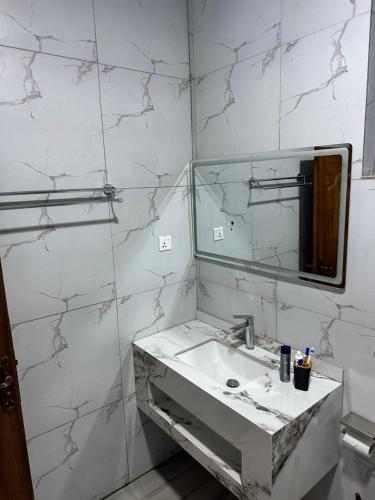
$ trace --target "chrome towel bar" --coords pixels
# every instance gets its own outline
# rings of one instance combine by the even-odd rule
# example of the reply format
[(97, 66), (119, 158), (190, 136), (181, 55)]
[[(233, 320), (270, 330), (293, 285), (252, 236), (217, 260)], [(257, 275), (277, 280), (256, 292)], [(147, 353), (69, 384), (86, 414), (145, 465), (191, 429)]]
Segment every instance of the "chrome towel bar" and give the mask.
[(106, 184), (101, 188), (76, 188), (68, 189), (46, 190), (34, 190), (14, 191), (0, 192), (0, 196), (15, 196), (38, 195), (50, 195), (68, 193), (88, 192), (95, 193), (102, 193), (106, 196), (92, 196), (52, 199), (48, 198), (44, 200), (32, 200), (5, 202), (0, 202), (0, 210), (22, 209), (31, 208), (57, 206), (63, 206), (87, 203), (120, 202), (124, 201), (120, 198), (116, 198), (116, 188), (110, 184)]
[[(308, 182), (305, 175), (299, 174), (293, 177), (266, 178), (260, 179), (256, 179), (255, 177), (251, 177), (248, 182), (249, 182), (249, 188), (252, 189), (264, 189), (262, 190), (276, 189), (293, 187), (297, 187), (312, 186), (313, 184), (312, 182)], [(294, 182), (290, 182), (280, 183), (274, 181), (283, 181), (286, 180), (294, 180)], [(269, 182), (273, 182), (273, 184), (266, 184)]]

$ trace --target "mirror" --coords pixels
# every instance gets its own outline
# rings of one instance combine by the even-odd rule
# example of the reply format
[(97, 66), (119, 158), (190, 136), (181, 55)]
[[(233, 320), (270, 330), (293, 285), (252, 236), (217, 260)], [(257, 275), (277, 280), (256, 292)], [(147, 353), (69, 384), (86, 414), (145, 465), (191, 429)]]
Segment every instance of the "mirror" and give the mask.
[(351, 145), (345, 144), (256, 154), (240, 157), (192, 161), (192, 175), (195, 243), (195, 253), (197, 257), (235, 264), (247, 268), (300, 280), (319, 282), (338, 287), (344, 287), (351, 156)]

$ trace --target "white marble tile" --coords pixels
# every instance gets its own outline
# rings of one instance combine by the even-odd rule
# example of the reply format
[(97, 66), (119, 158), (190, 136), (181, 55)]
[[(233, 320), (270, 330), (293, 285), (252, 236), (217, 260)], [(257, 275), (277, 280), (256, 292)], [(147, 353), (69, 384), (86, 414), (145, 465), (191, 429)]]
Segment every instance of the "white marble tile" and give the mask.
[[(196, 241), (197, 249), (201, 252), (206, 252), (218, 255), (224, 255), (234, 258), (248, 260), (253, 260), (253, 234), (254, 230), (253, 215), (248, 206), (249, 194), (248, 182), (234, 182), (230, 183), (197, 186), (195, 190), (196, 234)], [(215, 227), (223, 227), (223, 239), (216, 241), (213, 233)]]
[(0, 151), (2, 162), (1, 190), (48, 189), (71, 187), (98, 187), (103, 185), (105, 172), (101, 125), (97, 71), (96, 64), (83, 62), (10, 48), (0, 47), (0, 64), (3, 77), (0, 84), (0, 124), (2, 131)]
[(375, 185), (375, 180), (352, 181), (348, 243), (347, 272), (347, 282), (345, 290), (339, 290), (335, 292), (316, 286), (300, 286), (283, 281), (278, 283), (278, 299), (282, 302), (306, 309), (369, 328), (373, 328), (375, 323), (375, 312), (374, 308), (375, 294), (373, 283), (375, 279), (375, 265), (373, 261), (372, 250), (375, 244), (375, 237), (373, 229), (373, 222), (375, 215), (375, 201), (374, 197)]
[(299, 263), (299, 250), (295, 249), (281, 253), (274, 251), (274, 255), (263, 259), (259, 260), (260, 263), (273, 266), (291, 270), (295, 270), (298, 269)]
[(21, 324), (12, 329), (16, 355), (19, 363), (18, 368), (26, 433), (28, 439), (41, 434), (91, 412), (122, 397), (117, 316), (115, 300), (69, 312)]
[(247, 182), (252, 175), (251, 164), (250, 158), (249, 161), (237, 163), (233, 161), (225, 164), (213, 164), (194, 166), (194, 180), (196, 186), (203, 185), (222, 184), (236, 182)]
[(337, 296), (337, 301), (341, 309), (340, 319), (349, 321), (373, 328), (375, 324), (375, 292), (374, 288), (375, 272), (375, 265), (373, 257), (373, 250), (375, 243), (375, 236), (373, 228), (373, 223), (375, 215), (375, 179), (352, 182), (349, 227), (347, 285), (345, 294)]
[(253, 229), (253, 260), (257, 262), (264, 262), (265, 259), (274, 258), (276, 267), (281, 267), (288, 262), (280, 260), (282, 255), (289, 253), (294, 257), (293, 261), (288, 264), (293, 264), (291, 269), (298, 269), (299, 239), (299, 198), (289, 191), (288, 194), (280, 190), (281, 191), (252, 192), (250, 198)]
[(375, 12), (372, 12), (370, 19), (370, 34), (369, 51), (368, 72), (367, 95), (366, 107), (365, 130), (364, 152), (363, 159), (363, 176), (375, 176), (375, 144), (373, 140), (375, 133), (375, 81), (374, 77), (375, 71)]
[[(250, 190), (248, 202), (252, 216), (253, 232), (253, 261), (266, 263), (265, 259), (269, 259), (268, 263), (272, 264), (278, 267), (283, 266), (298, 270), (299, 232), (299, 189), (281, 189), (268, 191), (259, 189)], [(252, 176), (257, 179), (294, 176), (300, 172), (300, 163), (292, 158), (273, 160), (252, 160)], [(287, 253), (289, 258), (284, 258)]]
[(124, 418), (122, 401), (118, 401), (101, 409), (34, 439), (28, 443), (28, 448), (35, 495), (36, 500), (90, 500), (102, 498), (124, 485), (128, 480), (128, 470), (126, 456)]
[(267, 0), (262, 2), (239, 0), (228, 2), (224, 0), (191, 0), (191, 7), (190, 31), (192, 31), (194, 71), (195, 76), (201, 76), (211, 71), (243, 59), (268, 50), (278, 45), (280, 41), (281, 0)]
[(118, 187), (133, 187), (168, 186), (188, 183), (187, 165), (191, 157), (190, 95), (190, 84), (185, 80), (158, 76), (151, 73), (145, 73), (105, 66), (100, 66), (101, 93), (107, 166), (109, 181)]
[[(330, 334), (331, 327), (336, 320), (326, 315), (313, 312), (285, 303), (279, 301), (277, 311), (277, 324), (278, 342), (287, 343), (300, 350), (304, 351), (307, 346), (313, 346), (315, 349), (315, 355), (328, 361), (334, 362), (334, 354)], [(345, 372), (345, 367), (337, 361), (335, 362), (343, 367)]]
[[(137, 408), (136, 393), (129, 395), (124, 401), (124, 407), (126, 430), (127, 451), (129, 466), (129, 480), (133, 481), (138, 477), (154, 468), (158, 464), (164, 461), (179, 450), (179, 446), (148, 417)], [(154, 489), (157, 490), (161, 484), (157, 482)]]
[(19, 0), (15, 1), (9, 0), (2, 0), (0, 18), (0, 44), (54, 54), (92, 61), (96, 59), (96, 51), (94, 22), (92, 4), (90, 0)]
[(98, 59), (103, 63), (179, 77), (187, 78), (189, 73), (189, 66), (187, 24), (187, 8), (184, 0), (144, 0), (140, 1), (128, 0), (94, 0), (96, 26), (98, 49)]
[(100, 302), (114, 298), (114, 280), (110, 226), (110, 216), (107, 204), (81, 205), (23, 210), (1, 211), (0, 249), (11, 323), (14, 324)]
[(125, 396), (135, 392), (132, 344), (134, 340), (143, 338), (149, 335), (172, 327), (195, 318), (196, 308), (196, 292), (195, 279), (192, 280), (124, 297), (118, 300), (118, 310), (122, 368), (123, 389)]
[(276, 310), (275, 299), (267, 300), (265, 298), (238, 290), (234, 290), (227, 287), (199, 279), (197, 282), (197, 306), (199, 310), (227, 321), (233, 324), (237, 321), (233, 319), (233, 315), (238, 314), (250, 314), (254, 315), (255, 327), (255, 333), (276, 339)]
[[(239, 269), (234, 266), (224, 265), (209, 261), (199, 260), (198, 263), (199, 272), (198, 276), (201, 280), (210, 282), (247, 293), (256, 295), (264, 298), (265, 300), (270, 301), (275, 300), (277, 296), (277, 282), (272, 278), (249, 272)], [(227, 293), (231, 293), (230, 289)]]
[(196, 137), (198, 158), (216, 157), (250, 153), (256, 151), (273, 150), (278, 149), (279, 129), (280, 51), (276, 48), (242, 62), (233, 64), (226, 68), (212, 73), (195, 81)]
[(371, 419), (374, 414), (375, 406), (373, 399), (367, 397), (369, 388), (375, 375), (375, 369), (373, 361), (375, 354), (375, 329), (366, 328), (358, 325), (354, 325), (340, 320), (283, 303), (279, 303), (277, 314), (277, 335), (278, 341), (291, 344), (297, 348), (303, 349), (310, 344), (315, 347), (317, 356), (344, 368), (344, 413), (351, 411), (357, 412)]
[(365, 115), (369, 25), (369, 15), (362, 15), (299, 40), (282, 48), (281, 65), (281, 102), (280, 145), (281, 149), (348, 142), (353, 145), (353, 178), (361, 177), (362, 169), (361, 160), (363, 156), (364, 127), (360, 125), (364, 123)]
[(362, 14), (369, 11), (371, 7), (371, 0), (331, 0), (327, 2), (324, 0), (315, 0), (314, 2), (294, 0), (282, 0), (282, 43), (289, 42), (296, 39), (349, 19), (354, 16)]
[[(169, 284), (178, 283), (195, 277), (195, 269), (192, 250), (192, 241), (190, 233), (190, 200), (188, 187), (169, 188), (129, 189), (120, 192), (125, 201), (116, 207), (116, 213), (118, 217), (118, 224), (113, 225), (115, 271), (118, 297), (153, 289)], [(158, 236), (172, 235), (172, 247), (171, 251), (159, 252)]]
[(373, 360), (375, 356), (375, 328), (371, 329), (355, 325), (342, 321), (338, 321), (333, 323), (327, 333), (333, 349), (334, 359), (337, 364), (344, 367), (344, 414), (351, 410), (363, 415), (371, 420), (374, 418), (375, 407), (375, 403), (373, 399), (368, 397), (368, 391), (372, 384), (375, 376), (375, 369)]

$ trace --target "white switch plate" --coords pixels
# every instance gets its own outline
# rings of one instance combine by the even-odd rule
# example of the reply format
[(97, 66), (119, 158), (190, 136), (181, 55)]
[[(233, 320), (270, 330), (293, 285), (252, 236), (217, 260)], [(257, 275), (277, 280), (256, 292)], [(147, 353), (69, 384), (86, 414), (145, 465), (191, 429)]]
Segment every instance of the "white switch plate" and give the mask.
[(213, 228), (213, 237), (214, 241), (224, 240), (224, 229), (221, 225), (221, 227), (217, 227)]
[(169, 235), (165, 236), (159, 236), (159, 252), (171, 250), (171, 236)]

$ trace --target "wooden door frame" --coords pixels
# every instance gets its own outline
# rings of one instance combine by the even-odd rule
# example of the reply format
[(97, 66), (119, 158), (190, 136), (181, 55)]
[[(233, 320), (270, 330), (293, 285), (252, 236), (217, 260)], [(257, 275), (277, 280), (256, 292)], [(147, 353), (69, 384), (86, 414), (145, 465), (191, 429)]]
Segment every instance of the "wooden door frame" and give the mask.
[(23, 419), (17, 371), (10, 324), (9, 319), (3, 275), (0, 261), (0, 353), (6, 353), (8, 364), (6, 368), (7, 374), (11, 376), (13, 380), (7, 401), (11, 402), (14, 407), (12, 410), (6, 412), (0, 404), (0, 500), (33, 500), (34, 498)]

